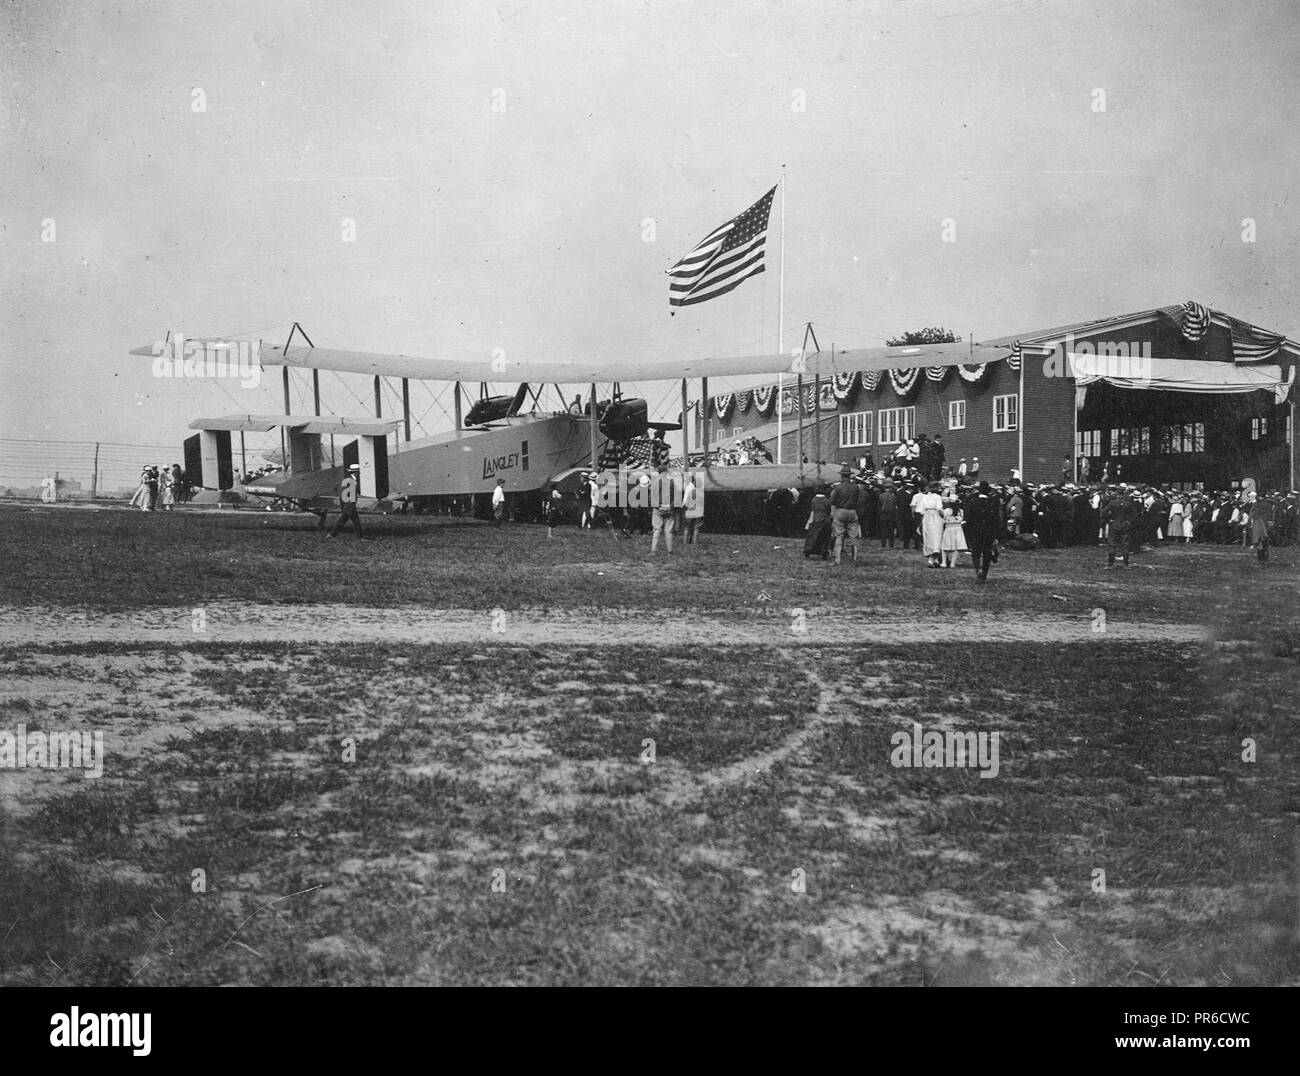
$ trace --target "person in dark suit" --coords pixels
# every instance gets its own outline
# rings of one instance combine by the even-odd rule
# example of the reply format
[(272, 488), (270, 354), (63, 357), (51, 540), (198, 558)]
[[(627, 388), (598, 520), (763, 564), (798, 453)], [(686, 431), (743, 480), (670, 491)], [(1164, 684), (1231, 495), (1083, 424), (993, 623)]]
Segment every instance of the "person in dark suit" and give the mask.
[(978, 583), (986, 581), (993, 554), (995, 544), (1004, 527), (1003, 512), (1001, 499), (995, 495), (986, 481), (981, 481), (974, 495), (968, 498), (963, 507), (965, 518), (964, 531), (971, 553)]
[(1134, 528), (1140, 523), (1141, 507), (1133, 502), (1127, 485), (1120, 485), (1103, 505), (1101, 513), (1102, 524), (1107, 526), (1108, 554), (1108, 569), (1114, 569), (1117, 556), (1121, 556), (1124, 568), (1129, 567)]
[(940, 480), (943, 476), (946, 460), (946, 449), (943, 443), (941, 435), (936, 434), (931, 444), (931, 467), (929, 478), (933, 481)]
[(875, 538), (879, 532), (880, 489), (873, 480), (864, 484), (862, 502), (859, 512), (861, 525), (864, 539)]
[(886, 479), (880, 492), (878, 504), (878, 520), (881, 548), (894, 548), (897, 529), (897, 503), (894, 483), (890, 480)]
[(1246, 509), (1248, 516), (1248, 531), (1250, 544), (1256, 549), (1258, 562), (1262, 565), (1268, 562), (1269, 547), (1271, 540), (1269, 529), (1275, 518), (1275, 503), (1270, 499), (1259, 497), (1253, 492), (1248, 495), (1248, 502)]

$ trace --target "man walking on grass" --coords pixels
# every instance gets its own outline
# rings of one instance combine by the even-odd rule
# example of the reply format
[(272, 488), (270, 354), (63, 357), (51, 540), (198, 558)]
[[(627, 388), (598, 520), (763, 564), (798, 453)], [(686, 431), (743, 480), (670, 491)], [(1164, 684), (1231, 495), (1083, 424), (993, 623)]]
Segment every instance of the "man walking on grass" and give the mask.
[(357, 504), (359, 489), (359, 465), (353, 464), (348, 468), (341, 484), (339, 496), (340, 508), (340, 517), (326, 537), (333, 539), (350, 520), (355, 524), (357, 537), (359, 540), (363, 537), (361, 525), (357, 509)]
[(1001, 499), (994, 495), (988, 483), (983, 480), (979, 485), (977, 494), (967, 502), (964, 509), (965, 517), (964, 531), (970, 548), (978, 582), (986, 581), (993, 554), (994, 545), (1003, 528)]

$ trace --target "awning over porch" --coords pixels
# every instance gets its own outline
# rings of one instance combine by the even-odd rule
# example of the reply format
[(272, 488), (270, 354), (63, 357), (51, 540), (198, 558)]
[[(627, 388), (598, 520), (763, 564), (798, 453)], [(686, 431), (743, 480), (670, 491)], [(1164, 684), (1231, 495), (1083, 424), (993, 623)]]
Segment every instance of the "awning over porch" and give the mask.
[(1080, 354), (1071, 352), (1069, 356), (1069, 373), (1081, 390), (1100, 380), (1123, 389), (1167, 391), (1219, 394), (1270, 391), (1278, 405), (1286, 400), (1295, 378), (1294, 367), (1287, 378), (1278, 365), (1243, 366), (1238, 364), (1176, 359), (1165, 359), (1142, 356)]

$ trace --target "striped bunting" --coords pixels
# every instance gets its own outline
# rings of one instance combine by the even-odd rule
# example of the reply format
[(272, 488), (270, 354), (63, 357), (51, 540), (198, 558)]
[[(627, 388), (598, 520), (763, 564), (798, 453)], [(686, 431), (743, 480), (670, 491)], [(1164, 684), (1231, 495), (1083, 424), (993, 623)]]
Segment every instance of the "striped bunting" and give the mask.
[(921, 367), (905, 369), (892, 369), (888, 371), (890, 383), (897, 395), (901, 397), (908, 395), (915, 389), (919, 381)]
[(1177, 320), (1181, 334), (1190, 342), (1198, 342), (1204, 337), (1209, 328), (1211, 318), (1209, 313), (1205, 307), (1193, 301), (1185, 301), (1182, 306), (1180, 315)]
[(743, 213), (714, 230), (670, 270), (670, 306), (676, 307), (701, 303), (720, 296), (732, 290), (749, 277), (765, 271), (764, 259), (765, 237), (776, 186)]
[(859, 376), (862, 387), (868, 391), (876, 391), (880, 387), (883, 377), (883, 372), (879, 370), (861, 372)]
[(1234, 318), (1226, 317), (1231, 337), (1234, 361), (1238, 363), (1258, 363), (1275, 359), (1279, 354), (1286, 337), (1268, 332)]
[(958, 364), (957, 368), (960, 378), (964, 381), (971, 384), (975, 384), (981, 381), (987, 373), (989, 364), (984, 363), (980, 364)]
[(848, 402), (851, 398), (858, 379), (858, 374), (854, 372), (834, 374), (832, 381), (832, 389), (835, 399), (841, 402)]
[(735, 394), (737, 410), (738, 413), (742, 414), (748, 411), (751, 403), (752, 397), (750, 390), (742, 390)]
[(760, 416), (766, 417), (771, 414), (775, 397), (775, 386), (763, 386), (752, 389), (754, 406)]
[(945, 366), (933, 366), (925, 368), (926, 377), (932, 382), (942, 382), (948, 373), (949, 367)]
[(713, 402), (714, 413), (720, 419), (725, 421), (728, 417), (730, 413), (733, 401), (733, 395), (728, 393), (719, 395), (714, 397)]

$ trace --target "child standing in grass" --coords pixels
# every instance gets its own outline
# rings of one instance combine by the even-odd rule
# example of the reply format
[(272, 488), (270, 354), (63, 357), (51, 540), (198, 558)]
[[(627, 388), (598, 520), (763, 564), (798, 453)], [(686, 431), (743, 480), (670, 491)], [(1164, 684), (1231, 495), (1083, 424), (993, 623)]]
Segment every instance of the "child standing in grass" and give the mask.
[(954, 567), (958, 553), (968, 551), (964, 530), (964, 516), (959, 502), (953, 500), (943, 508), (943, 528), (941, 540), (941, 550), (945, 569)]

